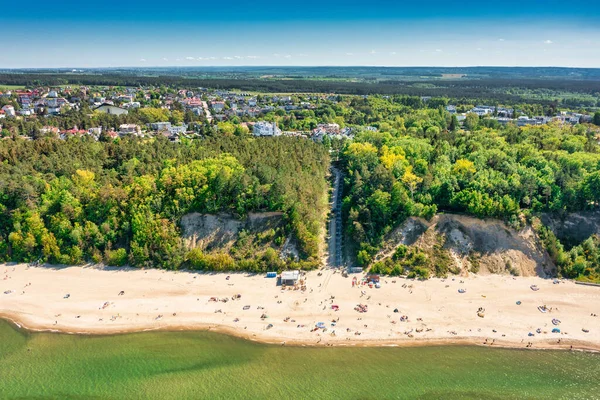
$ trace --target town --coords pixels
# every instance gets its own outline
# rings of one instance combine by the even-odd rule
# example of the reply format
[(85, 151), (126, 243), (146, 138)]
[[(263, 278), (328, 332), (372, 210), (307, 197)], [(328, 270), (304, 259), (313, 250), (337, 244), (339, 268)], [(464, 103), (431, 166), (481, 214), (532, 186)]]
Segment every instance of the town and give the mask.
[(316, 141), (350, 139), (359, 130), (377, 131), (380, 127), (376, 122), (370, 125), (368, 120), (357, 121), (340, 115), (348, 114), (344, 108), (360, 106), (371, 99), (384, 102), (418, 104), (417, 108), (443, 108), (460, 125), (452, 128), (470, 129), (473, 118), (488, 125), (514, 125), (519, 127), (527, 125), (597, 123), (594, 116), (571, 109), (551, 110), (544, 115), (528, 115), (518, 108), (482, 105), (450, 104), (448, 99), (440, 98), (403, 96), (410, 101), (389, 96), (371, 95), (356, 96), (329, 94), (259, 94), (201, 88), (176, 90), (164, 88), (62, 86), (0, 91), (0, 118), (5, 120), (0, 126), (1, 137), (20, 137), (24, 139), (34, 139), (45, 136), (53, 136), (61, 139), (87, 135), (96, 139), (114, 139), (129, 135), (145, 137), (163, 136), (173, 142), (201, 137), (207, 134), (239, 135), (250, 134), (259, 137), (292, 136), (310, 138)]

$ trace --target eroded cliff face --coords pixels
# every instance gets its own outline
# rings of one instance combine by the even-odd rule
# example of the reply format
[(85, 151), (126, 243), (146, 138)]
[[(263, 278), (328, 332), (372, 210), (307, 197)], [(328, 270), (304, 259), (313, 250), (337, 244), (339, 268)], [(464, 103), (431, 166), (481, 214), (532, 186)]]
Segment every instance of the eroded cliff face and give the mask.
[(267, 213), (250, 213), (245, 219), (239, 219), (229, 214), (210, 214), (190, 213), (183, 216), (181, 220), (181, 229), (184, 242), (187, 248), (199, 248), (203, 250), (210, 251), (216, 250), (223, 251), (229, 251), (239, 238), (242, 231), (254, 236), (268, 233), (271, 230), (276, 230), (282, 228), (284, 221), (282, 212), (269, 212)]
[(400, 244), (421, 248), (430, 258), (444, 252), (448, 255), (445, 259), (452, 263), (449, 269), (463, 275), (474, 273), (487, 274), (491, 273), (549, 277), (556, 275), (556, 267), (542, 246), (538, 237), (532, 228), (528, 226), (521, 230), (517, 231), (505, 225), (502, 221), (489, 219), (483, 220), (457, 214), (438, 214), (430, 221), (415, 217), (411, 217), (389, 235), (384, 248), (375, 259), (381, 260), (392, 255)]
[(543, 224), (550, 228), (553, 232), (562, 242), (568, 246), (578, 245), (579, 244), (594, 234), (600, 234), (600, 211), (584, 211), (575, 213), (553, 214), (546, 213), (541, 216), (541, 220)]

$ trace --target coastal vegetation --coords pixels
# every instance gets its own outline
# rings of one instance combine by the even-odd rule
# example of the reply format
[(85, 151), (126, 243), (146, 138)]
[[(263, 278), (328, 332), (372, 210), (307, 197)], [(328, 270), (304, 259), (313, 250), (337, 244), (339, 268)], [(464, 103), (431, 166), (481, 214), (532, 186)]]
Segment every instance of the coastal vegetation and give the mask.
[[(403, 113), (400, 106), (388, 114), (387, 120), (378, 122), (387, 129), (378, 132), (364, 131), (345, 144), (341, 157), (346, 173), (343, 207), (348, 235), (355, 245), (357, 264), (364, 266), (370, 265), (374, 256), (381, 247), (387, 234), (410, 215), (430, 219), (438, 212), (463, 213), (481, 218), (498, 218), (519, 230), (535, 216), (545, 212), (573, 212), (596, 208), (600, 198), (600, 148), (597, 140), (598, 130), (592, 125), (565, 126), (561, 125), (491, 127), (482, 119), (473, 114), (467, 116), (464, 129), (457, 129), (452, 116), (443, 110), (428, 109)], [(566, 251), (555, 237), (542, 227), (540, 231), (561, 274), (568, 277), (597, 280), (600, 276), (596, 238), (591, 238), (582, 245)], [(374, 265), (375, 270), (390, 273), (400, 273), (408, 261), (397, 257)], [(433, 260), (414, 264), (414, 257), (408, 258), (410, 264), (423, 269), (426, 263), (432, 272), (444, 275), (448, 269), (438, 268)], [(426, 275), (421, 269), (413, 268), (416, 273)]]
[[(173, 143), (163, 138), (148, 139), (126, 138), (108, 142), (96, 141), (84, 137), (61, 140), (49, 138), (33, 141), (14, 140), (3, 141), (0, 150), (0, 254), (2, 261), (40, 261), (75, 265), (86, 261), (103, 262), (115, 265), (154, 266), (171, 269), (187, 266), (198, 269), (220, 270), (227, 269), (263, 270), (269, 267), (283, 267), (286, 263), (273, 256), (273, 249), (236, 261), (229, 255), (214, 256), (186, 250), (182, 243), (179, 222), (183, 215), (190, 212), (210, 213), (227, 212), (241, 217), (252, 211), (283, 211), (286, 223), (280, 235), (292, 235), (297, 241), (301, 260), (295, 267), (308, 268), (316, 267), (319, 254), (319, 236), (324, 225), (329, 161), (326, 149), (309, 141), (300, 141), (292, 138), (254, 139), (219, 138)], [(273, 241), (273, 246), (281, 245), (282, 239)]]

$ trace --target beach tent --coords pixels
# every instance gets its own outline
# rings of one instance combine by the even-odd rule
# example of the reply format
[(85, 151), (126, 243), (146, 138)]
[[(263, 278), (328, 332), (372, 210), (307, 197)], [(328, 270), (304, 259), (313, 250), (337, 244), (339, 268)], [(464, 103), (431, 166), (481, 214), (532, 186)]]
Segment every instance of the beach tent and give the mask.
[(277, 276), (277, 272), (267, 272), (267, 273), (266, 277), (269, 278), (276, 278)]

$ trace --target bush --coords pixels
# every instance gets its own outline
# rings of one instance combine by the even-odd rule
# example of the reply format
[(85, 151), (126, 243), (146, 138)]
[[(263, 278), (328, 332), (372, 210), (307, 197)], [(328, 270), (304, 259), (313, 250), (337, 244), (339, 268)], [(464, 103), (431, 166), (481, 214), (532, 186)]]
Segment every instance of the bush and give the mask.
[(127, 252), (124, 248), (120, 248), (115, 250), (106, 250), (104, 259), (104, 263), (110, 266), (122, 266), (126, 265), (128, 258)]
[(430, 273), (429, 269), (421, 267), (416, 267), (408, 274), (408, 278), (428, 279), (430, 274)]
[(480, 269), (480, 263), (479, 259), (480, 255), (476, 253), (472, 252), (470, 252), (468, 258), (469, 263), (470, 261), (471, 266), (470, 271), (473, 273), (478, 273)]

